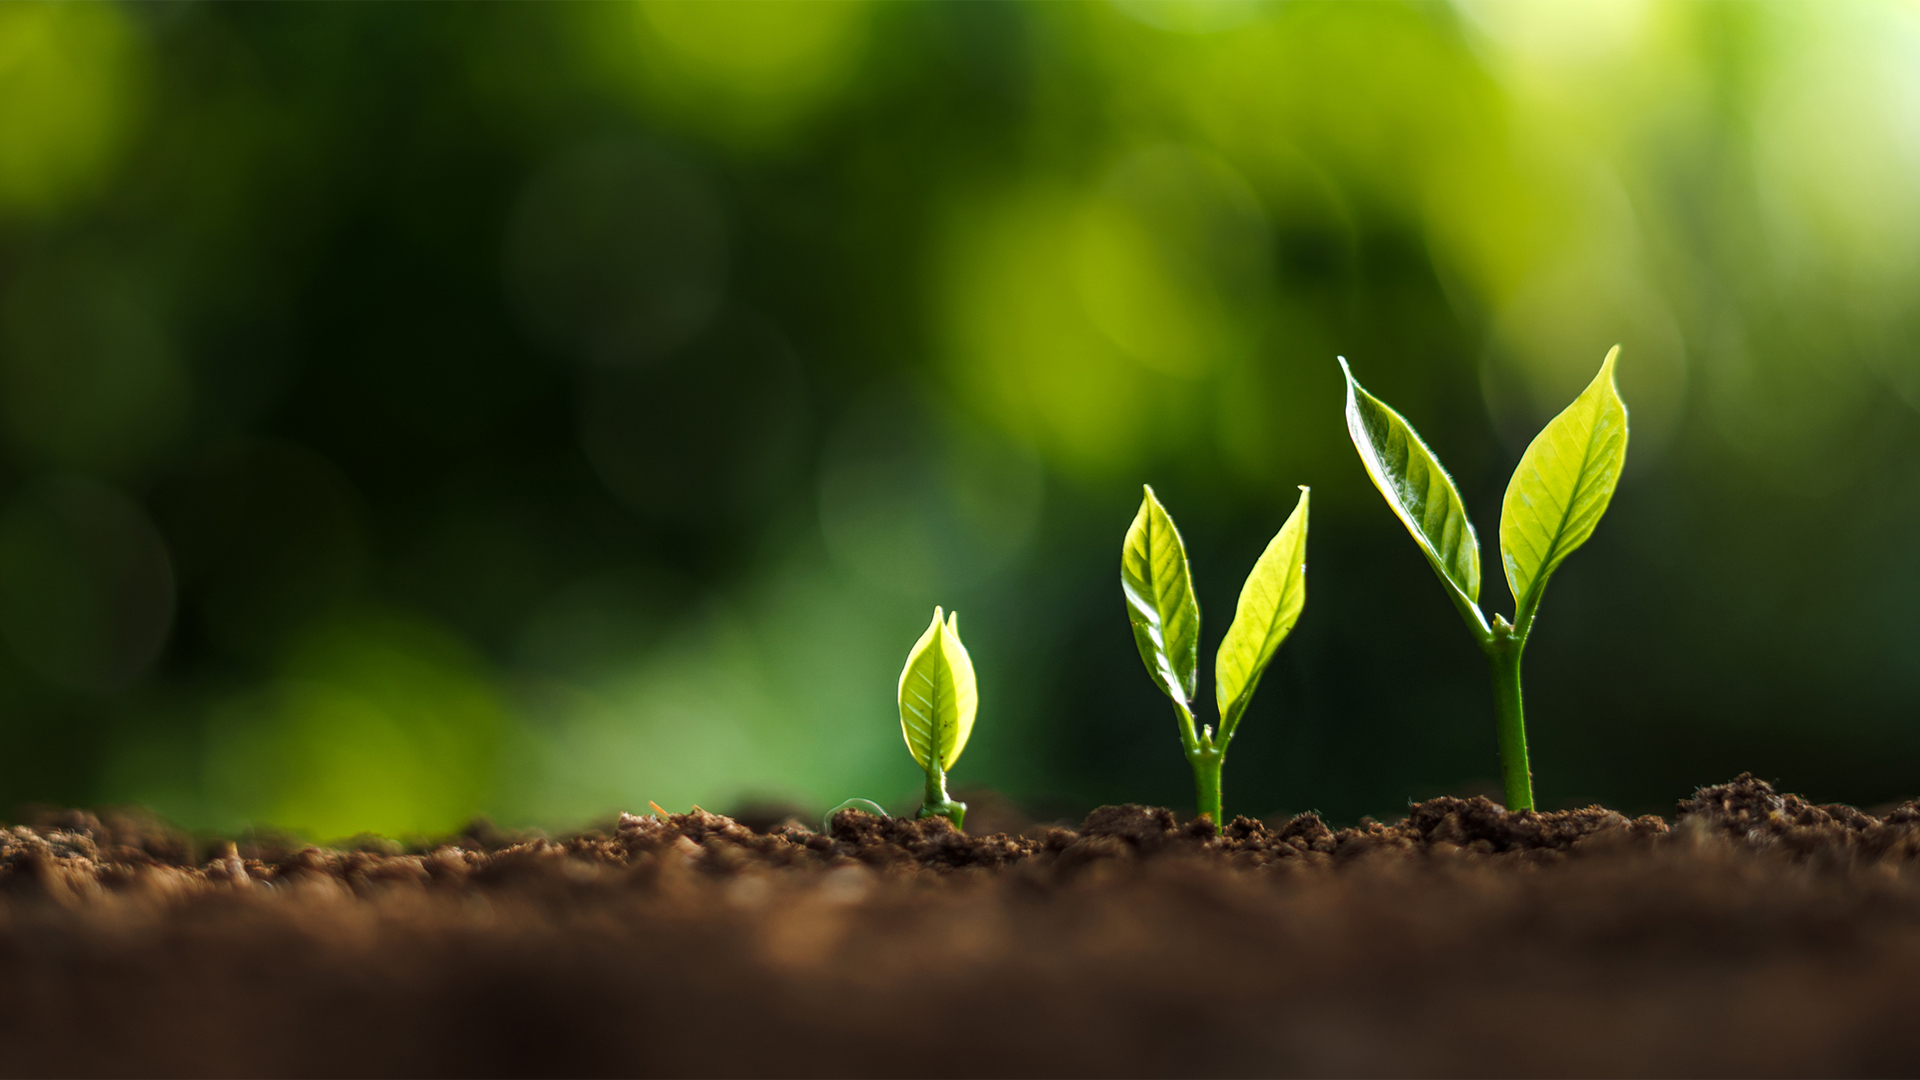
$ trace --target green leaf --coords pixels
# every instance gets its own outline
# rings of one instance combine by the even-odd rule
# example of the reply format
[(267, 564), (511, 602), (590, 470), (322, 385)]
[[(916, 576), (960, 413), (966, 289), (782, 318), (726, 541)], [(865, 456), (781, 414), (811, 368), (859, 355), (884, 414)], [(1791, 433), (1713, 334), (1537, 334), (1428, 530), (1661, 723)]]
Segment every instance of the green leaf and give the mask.
[(1478, 540), (1454, 482), (1406, 420), (1357, 384), (1343, 356), (1340, 361), (1347, 383), (1346, 416), (1350, 435), (1371, 478), (1417, 543), (1465, 615), (1484, 632), (1486, 622), (1477, 607), (1481, 576)]
[(1223, 740), (1230, 737), (1252, 697), (1264, 670), (1299, 618), (1306, 600), (1306, 553), (1308, 530), (1309, 490), (1303, 485), (1297, 506), (1255, 564), (1242, 589), (1232, 624), (1216, 656), (1216, 691)]
[(1531, 442), (1513, 475), (1504, 498), (1499, 542), (1506, 576), (1516, 602), (1516, 625), (1532, 617), (1548, 579), (1562, 560), (1589, 538), (1612, 498), (1623, 467), (1628, 439), (1628, 417), (1613, 378), (1619, 346), (1612, 348), (1590, 385)]
[(943, 623), (943, 610), (936, 607), (932, 622), (915, 644), (900, 677), (898, 696), (903, 735), (916, 762), (925, 770), (930, 759), (939, 761), (942, 769), (949, 769), (959, 758), (970, 736), (977, 709), (977, 690), (973, 665), (957, 631), (957, 611)]
[(1184, 706), (1193, 701), (1197, 680), (1200, 610), (1193, 594), (1190, 571), (1182, 538), (1150, 486), (1146, 486), (1141, 507), (1127, 534), (1123, 548), (1121, 577), (1129, 618), (1140, 654), (1151, 675), (1167, 695)]

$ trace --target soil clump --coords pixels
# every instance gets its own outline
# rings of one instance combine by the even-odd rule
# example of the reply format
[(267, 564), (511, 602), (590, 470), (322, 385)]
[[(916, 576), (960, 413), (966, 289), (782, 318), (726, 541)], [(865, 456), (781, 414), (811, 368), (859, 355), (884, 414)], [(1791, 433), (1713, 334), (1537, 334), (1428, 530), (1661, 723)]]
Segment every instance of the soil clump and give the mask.
[(1422, 801), (1401, 821), (1334, 830), (1312, 814), (1273, 824), (1239, 817), (1220, 830), (1147, 806), (1100, 807), (1078, 828), (966, 836), (947, 825), (842, 812), (827, 835), (790, 821), (762, 832), (716, 814), (622, 816), (614, 827), (564, 839), (520, 838), (482, 828), (418, 851), (370, 838), (336, 850), (259, 840), (212, 849), (139, 814), (58, 812), (0, 832), (0, 1013), (6, 1074), (298, 1075), (1876, 1075), (1920, 1072), (1920, 1044), (1905, 1025), (1920, 1012), (1920, 801), (1876, 817), (1847, 806), (1815, 806), (1745, 775), (1682, 801), (1672, 821), (1602, 810), (1510, 814), (1485, 798)]

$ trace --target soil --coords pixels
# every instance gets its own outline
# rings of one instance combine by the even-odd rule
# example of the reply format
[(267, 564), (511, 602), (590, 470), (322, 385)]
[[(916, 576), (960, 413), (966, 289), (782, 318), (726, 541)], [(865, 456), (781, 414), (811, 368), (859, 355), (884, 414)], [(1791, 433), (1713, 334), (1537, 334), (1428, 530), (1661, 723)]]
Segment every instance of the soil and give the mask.
[(623, 816), (615, 827), (558, 841), (471, 833), (419, 852), (368, 839), (347, 851), (256, 842), (207, 850), (139, 814), (60, 812), (0, 833), (0, 1067), (6, 1074), (281, 1075), (1883, 1075), (1920, 1071), (1920, 802), (1875, 817), (1847, 806), (1814, 806), (1745, 775), (1682, 801), (1672, 822), (1602, 810), (1509, 814), (1484, 798), (1416, 803), (1404, 821), (1333, 831), (1312, 814), (1274, 825), (1239, 817), (1222, 832), (1147, 806), (1102, 807), (1079, 828), (963, 836), (946, 825), (841, 813), (830, 836), (791, 822), (760, 832), (716, 814)]

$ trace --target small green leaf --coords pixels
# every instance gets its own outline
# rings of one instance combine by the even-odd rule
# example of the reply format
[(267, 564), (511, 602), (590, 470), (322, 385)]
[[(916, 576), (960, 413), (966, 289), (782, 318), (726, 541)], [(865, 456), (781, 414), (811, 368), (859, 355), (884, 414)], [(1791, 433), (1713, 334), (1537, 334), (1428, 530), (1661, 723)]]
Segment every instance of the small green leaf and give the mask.
[(1548, 579), (1562, 560), (1589, 538), (1611, 500), (1623, 467), (1628, 437), (1628, 417), (1613, 378), (1619, 346), (1612, 348), (1590, 385), (1531, 442), (1513, 475), (1504, 498), (1499, 542), (1506, 576), (1516, 602), (1516, 622), (1530, 618)]
[(1251, 698), (1266, 667), (1299, 618), (1306, 599), (1305, 561), (1308, 531), (1309, 490), (1303, 485), (1297, 506), (1255, 564), (1244, 585), (1238, 601), (1235, 616), (1216, 657), (1216, 691), (1223, 740), (1230, 737)]
[(931, 624), (914, 645), (901, 675), (898, 694), (903, 735), (916, 762), (925, 770), (930, 760), (937, 760), (944, 771), (956, 762), (969, 739), (977, 708), (977, 689), (972, 662), (957, 633), (957, 612), (943, 624), (944, 611), (937, 607)]
[(1178, 530), (1148, 485), (1138, 513), (1124, 540), (1121, 578), (1130, 622), (1142, 660), (1163, 692), (1184, 706), (1192, 703), (1197, 683), (1200, 612), (1193, 591), (1186, 553)]
[(1478, 541), (1455, 484), (1411, 426), (1399, 414), (1364, 390), (1354, 379), (1344, 358), (1339, 358), (1347, 383), (1346, 415), (1350, 435), (1372, 480), (1415, 540), (1462, 610), (1484, 630), (1484, 618), (1477, 609), (1481, 575)]

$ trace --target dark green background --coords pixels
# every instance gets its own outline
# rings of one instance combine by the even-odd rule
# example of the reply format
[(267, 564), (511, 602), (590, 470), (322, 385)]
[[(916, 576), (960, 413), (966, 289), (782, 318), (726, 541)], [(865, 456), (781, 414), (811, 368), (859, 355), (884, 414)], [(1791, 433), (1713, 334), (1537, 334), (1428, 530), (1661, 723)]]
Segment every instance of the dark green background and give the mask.
[[(1872, 804), (1920, 792), (1920, 351), (1920, 11), (1898, 5), (1136, 3), (3, 6), (0, 20), (0, 802), (145, 802), (196, 827), (268, 822), (324, 835), (444, 830), (481, 811), (513, 823), (573, 824), (625, 807), (912, 799), (918, 782), (893, 714), (898, 667), (936, 602), (956, 609), (981, 677), (981, 717), (955, 782), (1000, 789), (1039, 813), (1073, 815), (1103, 801), (1189, 802), (1170, 711), (1138, 666), (1117, 589), (1119, 542), (1148, 480), (1188, 537), (1210, 659), (1243, 576), (1305, 482), (1315, 489), (1309, 606), (1242, 727), (1226, 772), (1230, 810), (1389, 814), (1413, 796), (1495, 789), (1491, 703), (1483, 663), (1419, 554), (1369, 485), (1343, 433), (1337, 353), (1414, 423), (1455, 474), (1489, 543), (1507, 476), (1532, 433), (1581, 388), (1616, 341), (1634, 428), (1626, 473), (1607, 520), (1554, 580), (1527, 664), (1535, 773), (1542, 804), (1652, 809), (1747, 768), (1818, 798)], [(1490, 606), (1510, 608), (1488, 547)]]

